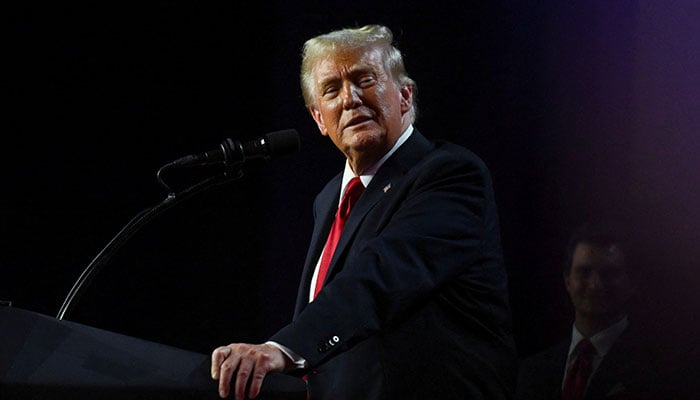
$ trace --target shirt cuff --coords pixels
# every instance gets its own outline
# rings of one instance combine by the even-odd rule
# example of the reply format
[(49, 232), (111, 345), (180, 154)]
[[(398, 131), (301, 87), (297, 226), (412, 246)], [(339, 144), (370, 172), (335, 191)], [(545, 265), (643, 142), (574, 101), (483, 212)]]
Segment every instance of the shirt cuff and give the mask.
[(306, 360), (298, 355), (290, 349), (276, 342), (272, 341), (268, 341), (265, 343), (276, 347), (286, 356), (291, 360), (293, 365), (292, 370), (298, 369), (302, 369), (308, 367), (308, 364)]

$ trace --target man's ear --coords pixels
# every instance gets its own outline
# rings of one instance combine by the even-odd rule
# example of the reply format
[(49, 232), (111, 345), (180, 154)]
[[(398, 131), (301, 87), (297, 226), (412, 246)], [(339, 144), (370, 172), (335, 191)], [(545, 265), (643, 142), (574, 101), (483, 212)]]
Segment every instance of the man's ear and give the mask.
[(566, 290), (566, 291), (570, 293), (570, 271), (566, 271), (562, 273), (563, 278)]
[(400, 89), (401, 99), (401, 112), (404, 113), (408, 112), (411, 109), (413, 101), (413, 85), (405, 85)]
[(321, 114), (320, 111), (312, 106), (311, 105), (308, 109), (312, 117), (316, 123), (320, 131), (323, 136), (328, 136), (328, 131), (324, 122)]

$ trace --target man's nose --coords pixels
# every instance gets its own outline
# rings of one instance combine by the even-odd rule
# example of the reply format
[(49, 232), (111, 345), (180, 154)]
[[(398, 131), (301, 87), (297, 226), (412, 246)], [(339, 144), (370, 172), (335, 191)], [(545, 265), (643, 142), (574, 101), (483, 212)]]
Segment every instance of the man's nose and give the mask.
[(601, 276), (598, 272), (592, 272), (588, 278), (588, 283), (589, 287), (598, 289), (604, 286), (604, 282)]
[(343, 92), (343, 107), (346, 109), (351, 109), (356, 107), (362, 104), (360, 93), (360, 89), (354, 85), (349, 84), (344, 87)]

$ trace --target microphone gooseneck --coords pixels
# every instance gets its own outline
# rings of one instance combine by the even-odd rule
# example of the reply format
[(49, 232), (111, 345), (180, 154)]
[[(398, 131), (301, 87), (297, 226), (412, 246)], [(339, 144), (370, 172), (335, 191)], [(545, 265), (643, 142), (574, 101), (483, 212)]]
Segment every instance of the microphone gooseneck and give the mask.
[(141, 211), (128, 222), (105, 246), (82, 272), (67, 295), (58, 312), (57, 319), (62, 320), (70, 316), (77, 300), (99, 271), (126, 242), (150, 221), (180, 202), (196, 195), (216, 185), (221, 185), (241, 178), (244, 174), (240, 168), (232, 171), (228, 169), (218, 174), (214, 174), (176, 194), (169, 187), (161, 178), (161, 174), (166, 168), (186, 166), (204, 166), (208, 165), (237, 166), (250, 159), (262, 158), (267, 160), (287, 155), (298, 151), (300, 146), (297, 130), (290, 129), (266, 134), (260, 138), (245, 143), (232, 139), (227, 139), (222, 142), (219, 148), (202, 154), (185, 156), (160, 168), (157, 173), (158, 180), (169, 192), (166, 198), (154, 206)]

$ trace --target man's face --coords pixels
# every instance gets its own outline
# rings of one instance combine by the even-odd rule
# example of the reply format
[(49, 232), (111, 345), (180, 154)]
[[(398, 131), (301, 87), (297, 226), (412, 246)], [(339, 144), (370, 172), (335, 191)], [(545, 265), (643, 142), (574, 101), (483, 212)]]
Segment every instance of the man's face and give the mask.
[(412, 86), (401, 87), (394, 81), (385, 67), (382, 51), (375, 47), (363, 47), (352, 49), (335, 51), (331, 57), (320, 60), (313, 69), (315, 88), (315, 106), (310, 107), (310, 111), (322, 134), (330, 137), (338, 149), (346, 155), (353, 167), (360, 165), (364, 168), (369, 167), (391, 148), (408, 124), (408, 114), (412, 99)]
[(624, 256), (618, 246), (597, 246), (582, 242), (576, 246), (570, 271), (564, 275), (566, 288), (569, 294), (577, 315), (591, 318), (612, 319), (624, 313), (626, 303), (632, 292), (632, 284), (626, 270)]

